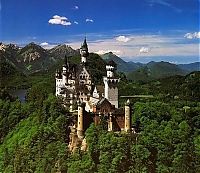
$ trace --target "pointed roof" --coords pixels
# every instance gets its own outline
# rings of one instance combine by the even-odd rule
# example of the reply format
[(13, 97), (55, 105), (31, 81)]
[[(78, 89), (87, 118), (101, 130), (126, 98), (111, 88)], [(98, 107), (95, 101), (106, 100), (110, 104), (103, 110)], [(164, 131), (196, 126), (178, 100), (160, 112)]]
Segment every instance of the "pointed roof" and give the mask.
[(86, 48), (88, 48), (87, 44), (86, 37), (85, 37), (84, 41), (81, 47), (84, 48), (88, 49)]
[(65, 55), (65, 64), (69, 66), (69, 57)]
[(97, 101), (97, 107), (99, 107), (103, 104), (107, 104), (106, 103), (110, 105), (112, 104), (107, 100), (109, 99), (103, 98), (101, 100), (100, 99), (98, 103)]

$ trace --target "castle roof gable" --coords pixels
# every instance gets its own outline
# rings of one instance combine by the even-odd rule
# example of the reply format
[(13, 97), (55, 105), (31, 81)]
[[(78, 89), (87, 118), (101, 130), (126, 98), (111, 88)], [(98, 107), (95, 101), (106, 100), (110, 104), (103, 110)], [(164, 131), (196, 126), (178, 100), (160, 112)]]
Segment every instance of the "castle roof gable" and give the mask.
[(105, 98), (103, 98), (97, 103), (97, 107), (99, 107), (104, 104), (109, 104), (111, 107), (111, 103)]

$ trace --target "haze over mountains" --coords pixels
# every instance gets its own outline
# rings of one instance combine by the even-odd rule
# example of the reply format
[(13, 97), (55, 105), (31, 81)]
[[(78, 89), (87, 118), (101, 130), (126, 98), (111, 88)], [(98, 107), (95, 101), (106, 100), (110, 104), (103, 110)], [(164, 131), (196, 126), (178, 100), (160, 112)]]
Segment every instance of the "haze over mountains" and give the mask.
[[(29, 74), (34, 73), (40, 71), (44, 71), (49, 69), (64, 59), (65, 56), (72, 56), (72, 58), (79, 55), (79, 50), (74, 50), (69, 46), (63, 45), (59, 45), (51, 49), (47, 50), (38, 45), (34, 43), (31, 43), (22, 48), (12, 44), (7, 45), (1, 44), (0, 45), (1, 70), (1, 74), (5, 73), (9, 70), (4, 68), (11, 68), (15, 71), (17, 71), (23, 74)], [(150, 80), (176, 75), (184, 75), (193, 71), (200, 71), (200, 62), (197, 62), (189, 64), (180, 64), (178, 65), (167, 62), (150, 62), (146, 64), (130, 62), (126, 62), (111, 52), (105, 54), (101, 55), (102, 59), (107, 62), (111, 60), (115, 61), (117, 65), (118, 71), (123, 72), (127, 74), (128, 79), (135, 80)]]

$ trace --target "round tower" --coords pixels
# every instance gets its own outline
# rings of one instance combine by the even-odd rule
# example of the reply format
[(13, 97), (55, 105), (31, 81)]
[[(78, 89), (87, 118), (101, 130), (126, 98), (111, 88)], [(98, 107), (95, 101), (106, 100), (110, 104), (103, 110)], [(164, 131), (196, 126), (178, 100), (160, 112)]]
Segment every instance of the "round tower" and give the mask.
[(124, 129), (126, 132), (130, 132), (131, 130), (131, 111), (130, 100), (128, 99), (125, 105), (125, 124)]
[(85, 103), (80, 103), (79, 101), (78, 106), (78, 115), (77, 128), (77, 132), (78, 138), (81, 138), (81, 140), (84, 136), (83, 131), (84, 133), (84, 117), (85, 107)]
[(112, 112), (110, 112), (108, 124), (108, 131), (112, 131), (113, 129), (113, 121)]

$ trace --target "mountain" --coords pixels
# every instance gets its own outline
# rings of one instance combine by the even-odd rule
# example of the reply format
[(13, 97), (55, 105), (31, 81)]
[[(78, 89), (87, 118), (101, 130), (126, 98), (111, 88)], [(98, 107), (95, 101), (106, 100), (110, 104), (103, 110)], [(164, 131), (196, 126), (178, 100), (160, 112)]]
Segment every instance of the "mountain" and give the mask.
[(11, 44), (7, 45), (0, 43), (0, 52), (4, 55), (4, 59), (5, 59), (10, 62), (13, 66), (21, 71), (26, 74), (29, 74), (41, 71), (45, 71), (47, 70), (56, 64), (61, 60), (63, 60), (65, 56), (72, 56), (79, 55), (79, 51), (75, 50), (68, 46), (64, 45), (59, 45), (49, 50), (47, 50), (36, 44), (32, 42), (25, 46), (25, 47), (21, 48), (15, 45)]
[(196, 71), (200, 71), (200, 62), (193, 62), (195, 63), (185, 64), (178, 64), (179, 67), (183, 70), (185, 70), (189, 72)]
[(11, 44), (6, 45), (1, 43), (0, 44), (0, 54), (1, 60), (5, 60), (12, 64), (15, 68), (17, 68), (17, 64), (18, 64), (16, 57), (18, 53), (18, 52), (20, 49), (17, 45)]
[[(0, 48), (1, 56), (18, 71), (20, 71), (25, 74), (30, 74), (38, 72), (46, 72), (61, 66), (62, 63), (65, 56), (72, 56), (72, 62), (76, 63), (80, 62), (80, 57), (79, 50), (75, 50), (68, 46), (64, 44), (63, 45), (59, 45), (49, 50), (47, 50), (36, 44), (35, 43), (31, 43), (22, 48), (19, 47), (13, 44), (9, 44), (7, 45), (0, 43)], [(190, 72), (194, 70), (199, 70), (199, 62), (190, 64), (181, 64), (177, 65), (165, 62), (151, 62), (147, 64), (138, 63), (130, 62), (126, 62), (116, 55), (111, 52), (101, 55), (102, 60), (107, 61), (113, 60), (117, 65), (118, 71), (125, 72), (128, 76), (129, 79), (139, 81), (137, 80), (147, 81), (155, 79), (178, 74), (183, 75)]]
[(162, 78), (175, 75), (184, 75), (187, 73), (186, 71), (179, 68), (178, 65), (172, 64), (168, 62), (164, 62), (163, 61), (159, 62), (151, 62), (145, 65), (145, 66), (140, 68), (135, 71), (130, 72), (127, 76), (129, 80), (138, 81), (144, 81), (142, 82), (150, 81), (156, 79)]
[(79, 55), (79, 50), (75, 50), (70, 47), (70, 46), (63, 44), (64, 45), (60, 45), (56, 46), (53, 48), (47, 51), (52, 55), (52, 56), (58, 59), (65, 59), (63, 58), (67, 55), (70, 56), (74, 56)]
[(101, 54), (102, 59), (106, 61), (106, 62), (110, 62), (108, 61), (113, 60), (117, 65), (117, 69), (118, 71), (127, 73), (128, 72), (133, 71), (141, 67), (142, 65), (141, 63), (127, 62), (126, 62), (116, 55), (111, 52), (107, 53), (106, 53), (102, 55)]
[(40, 46), (34, 43), (31, 43), (20, 49), (17, 55), (17, 61), (22, 67), (24, 72), (27, 73), (31, 73), (39, 71), (48, 69), (48, 68), (54, 64), (56, 60), (55, 59), (52, 55), (48, 53), (48, 51), (44, 49)]

